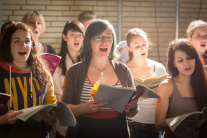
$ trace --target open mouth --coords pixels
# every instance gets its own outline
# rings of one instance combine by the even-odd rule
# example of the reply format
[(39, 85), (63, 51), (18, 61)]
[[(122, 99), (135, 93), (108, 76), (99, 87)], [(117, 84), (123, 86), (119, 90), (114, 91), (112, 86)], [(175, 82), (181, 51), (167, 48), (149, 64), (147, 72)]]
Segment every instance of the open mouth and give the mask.
[(26, 55), (26, 52), (18, 52), (18, 54), (22, 55), (22, 56)]
[(143, 56), (145, 56), (145, 53), (140, 54)]
[(191, 67), (185, 69), (183, 69), (187, 71), (191, 69)]
[(34, 35), (35, 34), (38, 34), (38, 31), (37, 30), (33, 30)]
[(79, 43), (74, 43), (75, 46), (79, 46)]
[(103, 52), (107, 52), (107, 48), (100, 48), (100, 51)]
[(205, 47), (205, 44), (201, 44), (201, 47)]

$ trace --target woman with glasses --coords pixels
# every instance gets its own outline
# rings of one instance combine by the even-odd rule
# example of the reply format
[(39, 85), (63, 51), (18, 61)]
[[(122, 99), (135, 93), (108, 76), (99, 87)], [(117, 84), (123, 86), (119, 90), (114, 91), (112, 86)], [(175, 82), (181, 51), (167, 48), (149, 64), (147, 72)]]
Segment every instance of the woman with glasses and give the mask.
[(123, 64), (113, 60), (116, 58), (116, 37), (114, 29), (112, 25), (108, 21), (104, 20), (96, 20), (91, 23), (87, 29), (80, 54), (81, 62), (74, 65), (69, 69), (65, 77), (63, 86), (63, 90), (62, 101), (65, 102), (72, 111), (74, 115), (77, 119), (77, 123), (76, 127), (68, 129), (68, 137), (79, 137), (81, 138), (86, 137), (95, 138), (99, 137), (110, 138), (124, 138), (128, 137), (127, 127), (126, 122), (126, 115), (132, 115), (138, 112), (136, 106), (137, 99), (125, 105), (125, 113), (120, 113), (112, 109), (107, 107), (107, 103), (101, 101), (104, 99), (96, 99), (90, 100), (91, 94), (91, 89), (97, 81), (104, 84), (110, 85), (116, 87), (134, 87), (133, 80), (130, 70)]

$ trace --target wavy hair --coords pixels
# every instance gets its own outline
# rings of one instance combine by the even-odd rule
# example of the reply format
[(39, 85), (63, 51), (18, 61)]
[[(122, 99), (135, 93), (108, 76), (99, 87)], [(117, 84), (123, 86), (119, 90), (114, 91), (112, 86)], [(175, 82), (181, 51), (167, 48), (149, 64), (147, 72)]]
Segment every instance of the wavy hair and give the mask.
[[(64, 41), (62, 36), (62, 40), (60, 52), (58, 55), (62, 57), (62, 58), (58, 66), (62, 69), (62, 71), (61, 75), (64, 75), (64, 77), (67, 71), (66, 64), (66, 56), (68, 53), (69, 57), (71, 57), (69, 51), (68, 50), (67, 42), (65, 40)], [(77, 31), (81, 33), (82, 33), (83, 37), (85, 33), (84, 29), (85, 30), (84, 26), (81, 22), (77, 21), (69, 21), (65, 24), (62, 34), (65, 34), (63, 35), (67, 36), (67, 32), (70, 30)], [(80, 61), (79, 55), (78, 57), (78, 61)], [(71, 59), (74, 64), (74, 60), (73, 62), (72, 57)]]
[(14, 58), (13, 57), (11, 53), (11, 40), (12, 36), (16, 31), (20, 29), (24, 30), (28, 33), (30, 34), (32, 43), (31, 51), (29, 56), (27, 60), (27, 65), (34, 71), (37, 78), (40, 84), (40, 88), (44, 91), (47, 86), (48, 82), (52, 79), (50, 74), (46, 67), (43, 63), (39, 55), (36, 43), (35, 43), (33, 34), (30, 28), (25, 24), (20, 22), (15, 22), (17, 23), (11, 23), (5, 31), (4, 36), (2, 36), (2, 40), (0, 46), (0, 61), (4, 61), (6, 62), (13, 63)]
[(116, 39), (116, 35), (114, 29), (114, 27), (109, 23), (110, 22), (106, 20), (102, 20), (98, 19), (98, 20), (93, 21), (89, 26), (86, 31), (85, 36), (83, 43), (83, 45), (80, 52), (80, 57), (82, 61), (90, 60), (92, 55), (91, 40), (92, 39), (97, 36), (103, 33), (106, 29), (110, 29), (113, 35), (113, 42), (110, 54), (109, 55), (109, 59), (111, 60), (116, 59), (117, 56), (116, 51), (117, 47), (116, 49), (116, 43), (117, 43)]
[(190, 58), (195, 59), (195, 69), (191, 76), (190, 84), (192, 88), (195, 95), (195, 100), (200, 110), (204, 107), (207, 106), (207, 82), (203, 64), (202, 63), (200, 55), (197, 52), (193, 45), (189, 40), (185, 39), (178, 39), (176, 40), (171, 42), (169, 45), (167, 61), (167, 65), (168, 71), (172, 76), (173, 77), (177, 76), (179, 73), (178, 69), (173, 65), (175, 53), (178, 50), (180, 50), (186, 53)]

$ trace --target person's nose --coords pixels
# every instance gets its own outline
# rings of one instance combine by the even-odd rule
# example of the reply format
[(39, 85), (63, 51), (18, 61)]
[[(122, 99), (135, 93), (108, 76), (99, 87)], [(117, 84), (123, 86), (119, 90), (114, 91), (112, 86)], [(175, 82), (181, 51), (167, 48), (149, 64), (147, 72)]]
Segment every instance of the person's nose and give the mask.
[(106, 38), (104, 37), (101, 42), (104, 46), (107, 42)]
[(189, 62), (186, 58), (183, 62), (184, 65), (188, 65), (189, 63)]
[(147, 49), (145, 48), (147, 47), (143, 46), (142, 45), (141, 50), (145, 51)]
[(21, 42), (21, 47), (24, 48), (27, 46), (26, 42)]
[(74, 37), (77, 41), (78, 40), (82, 37), (79, 35), (74, 35)]

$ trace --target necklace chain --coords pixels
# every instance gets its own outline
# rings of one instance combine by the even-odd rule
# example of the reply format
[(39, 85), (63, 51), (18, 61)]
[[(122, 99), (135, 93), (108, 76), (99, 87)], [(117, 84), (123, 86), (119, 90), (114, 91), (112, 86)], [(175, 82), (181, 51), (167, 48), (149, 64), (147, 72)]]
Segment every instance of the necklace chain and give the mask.
[(108, 65), (107, 64), (103, 70), (102, 68), (102, 70), (98, 68), (95, 66), (96, 69), (101, 73), (101, 77), (99, 81), (103, 79), (103, 73), (106, 69)]
[(106, 65), (104, 69), (100, 69), (95, 66), (96, 69), (101, 72), (105, 71), (108, 65)]

